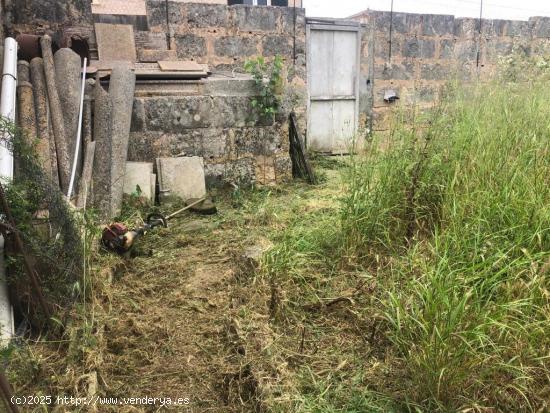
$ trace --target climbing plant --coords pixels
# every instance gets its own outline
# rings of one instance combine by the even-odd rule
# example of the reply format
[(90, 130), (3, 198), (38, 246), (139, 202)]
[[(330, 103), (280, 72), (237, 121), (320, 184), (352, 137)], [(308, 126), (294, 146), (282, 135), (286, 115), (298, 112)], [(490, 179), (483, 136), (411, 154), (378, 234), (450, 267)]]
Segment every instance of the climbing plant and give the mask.
[(283, 64), (283, 60), (281, 56), (277, 55), (271, 62), (266, 62), (263, 56), (259, 56), (246, 61), (244, 67), (247, 72), (253, 76), (258, 92), (258, 96), (252, 100), (252, 106), (258, 109), (261, 115), (265, 117), (273, 116), (278, 113), (281, 105), (281, 92), (283, 80), (282, 76)]

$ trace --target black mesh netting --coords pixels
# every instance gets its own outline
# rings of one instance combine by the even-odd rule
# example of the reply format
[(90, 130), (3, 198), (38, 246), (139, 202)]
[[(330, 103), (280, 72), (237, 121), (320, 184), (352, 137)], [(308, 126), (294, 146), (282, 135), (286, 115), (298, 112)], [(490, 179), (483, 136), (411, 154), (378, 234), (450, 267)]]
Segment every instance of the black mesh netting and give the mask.
[[(56, 315), (62, 308), (66, 308), (78, 297), (82, 290), (81, 280), (83, 265), (82, 242), (78, 215), (72, 209), (61, 192), (58, 185), (41, 166), (36, 148), (36, 141), (30, 139), (10, 122), (0, 118), (0, 135), (2, 142), (14, 153), (15, 163), (15, 172), (13, 182), (3, 182), (5, 196), (15, 223), (16, 231), (20, 234), (27, 257), (32, 265), (44, 297), (51, 311), (51, 315)], [(17, 322), (33, 325), (44, 325), (44, 312), (40, 305), (39, 293), (34, 288), (24, 264), (24, 257), (17, 246), (14, 231), (9, 231), (6, 235), (7, 276), (11, 299)], [(9, 224), (5, 211), (1, 211), (3, 221)]]

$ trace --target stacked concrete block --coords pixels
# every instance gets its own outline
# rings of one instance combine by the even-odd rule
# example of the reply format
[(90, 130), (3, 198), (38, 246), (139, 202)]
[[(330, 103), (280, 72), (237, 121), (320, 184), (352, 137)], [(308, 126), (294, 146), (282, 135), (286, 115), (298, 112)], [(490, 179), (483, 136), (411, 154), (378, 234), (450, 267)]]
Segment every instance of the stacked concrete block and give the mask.
[(138, 86), (134, 103), (132, 119), (132, 130), (129, 151), (129, 161), (149, 161), (157, 157), (184, 156), (199, 156), (203, 158), (207, 185), (217, 185), (229, 182), (249, 184), (253, 183), (270, 184), (282, 181), (290, 177), (291, 168), (288, 162), (288, 125), (284, 119), (276, 122), (258, 118), (252, 105), (254, 90), (254, 84), (252, 80), (240, 78), (233, 79), (212, 77), (202, 83), (198, 88), (173, 90), (169, 96), (153, 97), (144, 94)]
[[(294, 58), (300, 62), (300, 66), (305, 69), (305, 17), (304, 10), (278, 7), (228, 6), (221, 4), (188, 3), (179, 1), (149, 0), (147, 4), (149, 26), (152, 33), (166, 33), (170, 39), (170, 48), (176, 50), (178, 58), (196, 60), (218, 70), (241, 70), (246, 59), (258, 55), (265, 55), (268, 59), (278, 54), (284, 57), (288, 63), (294, 64)], [(296, 53), (294, 47), (294, 38), (296, 34)], [(166, 10), (168, 5), (168, 22)], [(301, 72), (305, 75), (305, 70)]]
[[(352, 18), (364, 24), (361, 63), (361, 78), (369, 83), (361, 86), (361, 106), (362, 118), (371, 118), (375, 130), (385, 130), (389, 128), (391, 115), (395, 106), (404, 105), (415, 105), (422, 109), (432, 106), (438, 100), (439, 92), (446, 82), (454, 78), (462, 80), (489, 79), (494, 75), (500, 57), (510, 54), (519, 47), (527, 54), (538, 53), (543, 54), (545, 50), (550, 50), (550, 26), (548, 18), (533, 18), (528, 22), (497, 20), (482, 20), (471, 18), (458, 18), (446, 15), (423, 15), (400, 13), (393, 13), (391, 37), (389, 31), (391, 15), (387, 12), (368, 11)], [(385, 90), (395, 90), (400, 98), (398, 102), (391, 103), (384, 101)]]
[[(147, 85), (141, 85), (136, 92), (132, 117), (132, 130), (128, 158), (133, 161), (149, 161), (157, 157), (178, 156), (198, 156), (203, 157), (207, 184), (221, 184), (228, 181), (242, 183), (270, 183), (283, 181), (291, 176), (288, 149), (288, 107), (277, 119), (261, 119), (251, 104), (257, 91), (252, 80), (225, 76), (206, 80), (200, 83), (183, 85), (177, 90), (172, 90), (167, 86), (161, 91), (149, 89)], [(159, 43), (153, 49), (137, 53), (143, 61), (167, 54), (176, 54), (178, 59), (191, 59), (208, 65), (214, 71), (243, 72), (245, 60), (262, 55), (269, 61), (278, 55), (283, 57), (288, 73), (286, 81), (298, 98), (299, 104), (294, 106), (302, 132), (305, 133), (305, 115), (307, 104), (305, 17), (304, 10), (274, 7), (230, 6), (223, 4), (201, 4), (192, 2), (147, 0), (150, 45), (154, 39), (165, 39), (166, 47)], [(146, 44), (148, 38), (139, 34), (138, 44)]]

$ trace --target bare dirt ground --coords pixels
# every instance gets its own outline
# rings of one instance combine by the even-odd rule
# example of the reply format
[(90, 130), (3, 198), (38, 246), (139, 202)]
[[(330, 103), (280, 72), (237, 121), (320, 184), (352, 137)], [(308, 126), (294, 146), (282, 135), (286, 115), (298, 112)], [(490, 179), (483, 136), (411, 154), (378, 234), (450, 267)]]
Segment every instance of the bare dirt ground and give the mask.
[(56, 343), (40, 340), (19, 353), (19, 375), (15, 382), (16, 392), (38, 392), (82, 397), (96, 392), (103, 397), (136, 397), (189, 398), (189, 404), (184, 406), (102, 406), (71, 408), (57, 406), (53, 411), (142, 412), (170, 411), (187, 412), (216, 412), (295, 411), (301, 392), (316, 392), (324, 389), (302, 387), (299, 376), (308, 375), (306, 383), (326, 383), (327, 376), (342, 374), (350, 361), (341, 354), (367, 351), (355, 316), (350, 317), (344, 305), (336, 304), (327, 311), (318, 311), (317, 304), (304, 303), (303, 319), (273, 323), (274, 311), (284, 297), (273, 282), (261, 275), (261, 257), (301, 216), (335, 208), (341, 190), (338, 171), (327, 171), (328, 178), (325, 183), (314, 187), (299, 183), (273, 188), (222, 195), (217, 198), (219, 213), (213, 216), (200, 216), (188, 213), (172, 221), (168, 229), (154, 230), (140, 241), (136, 257), (124, 260), (100, 253), (93, 264), (91, 301), (76, 309), (67, 330), (69, 338)]

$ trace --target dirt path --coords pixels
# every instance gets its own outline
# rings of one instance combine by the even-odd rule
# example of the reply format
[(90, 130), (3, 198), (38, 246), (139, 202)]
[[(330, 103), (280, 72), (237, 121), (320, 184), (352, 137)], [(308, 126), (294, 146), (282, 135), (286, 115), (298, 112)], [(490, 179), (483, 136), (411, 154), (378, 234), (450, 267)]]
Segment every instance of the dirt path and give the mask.
[[(89, 301), (71, 310), (66, 332), (66, 340), (37, 342), (14, 353), (12, 382), (18, 392), (37, 393), (82, 397), (92, 394), (110, 398), (189, 398), (189, 405), (166, 407), (154, 405), (99, 406), (95, 409), (80, 408), (77, 412), (269, 412), (275, 413), (320, 411), (304, 407), (309, 393), (323, 392), (324, 377), (334, 369), (341, 370), (350, 361), (332, 348), (352, 348), (346, 354), (364, 350), (364, 341), (346, 333), (342, 338), (338, 333), (342, 326), (349, 324), (347, 315), (340, 317), (336, 308), (331, 308), (330, 316), (314, 311), (286, 312), (282, 318), (277, 308), (299, 305), (316, 307), (316, 296), (292, 297), (295, 287), (277, 284), (288, 278), (285, 269), (274, 277), (258, 268), (258, 257), (273, 245), (276, 254), (287, 233), (300, 226), (305, 217), (320, 217), (337, 210), (337, 198), (340, 194), (339, 172), (326, 169), (326, 183), (312, 186), (297, 182), (283, 186), (221, 196), (217, 201), (219, 212), (216, 216), (200, 217), (189, 213), (173, 221), (168, 229), (157, 229), (139, 241), (138, 256), (126, 261), (110, 254), (94, 254), (91, 271), (93, 283)], [(344, 273), (332, 279), (323, 279), (323, 286), (350, 278)], [(327, 297), (338, 296), (339, 287), (335, 292), (323, 292)], [(67, 412), (59, 405), (53, 412)]]
[(188, 409), (180, 407), (169, 409), (175, 411), (212, 412), (253, 411), (253, 407), (232, 392), (239, 392), (235, 382), (241, 373), (237, 353), (232, 345), (227, 326), (230, 302), (229, 292), (234, 279), (235, 239), (232, 246), (227, 243), (220, 217), (198, 217), (186, 216), (168, 229), (152, 234), (142, 243), (139, 256), (128, 262), (126, 268), (121, 270), (114, 281), (111, 305), (113, 311), (106, 321), (105, 336), (107, 351), (104, 357), (104, 372), (106, 391), (114, 397), (153, 397), (190, 398), (190, 404)]
[[(175, 221), (170, 228), (148, 234), (140, 244), (140, 255), (129, 261), (116, 275), (111, 288), (108, 316), (103, 320), (105, 349), (100, 374), (105, 393), (115, 397), (188, 397), (191, 402), (188, 408), (177, 407), (167, 410), (198, 412), (243, 412), (268, 411), (272, 405), (289, 405), (295, 385), (288, 367), (289, 360), (295, 356), (280, 348), (281, 334), (273, 331), (270, 321), (273, 287), (256, 273), (257, 258), (272, 245), (270, 240), (276, 239), (301, 214), (332, 206), (336, 183), (319, 187), (311, 187), (303, 184), (246, 194), (236, 208), (235, 200), (228, 197), (218, 200), (219, 215), (201, 218), (190, 214)], [(299, 348), (300, 330), (289, 332), (292, 348)], [(127, 411), (157, 411), (132, 408)], [(333, 174), (331, 181), (337, 181), (337, 174)]]

